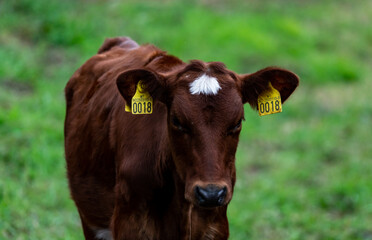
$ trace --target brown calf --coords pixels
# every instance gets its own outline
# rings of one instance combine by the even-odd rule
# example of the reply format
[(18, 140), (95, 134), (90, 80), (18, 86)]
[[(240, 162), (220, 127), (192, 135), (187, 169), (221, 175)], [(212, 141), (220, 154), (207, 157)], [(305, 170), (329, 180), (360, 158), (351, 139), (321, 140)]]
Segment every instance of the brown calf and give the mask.
[[(106, 40), (99, 52), (76, 71), (65, 88), (67, 107), (65, 123), (65, 149), (70, 190), (80, 215), (86, 239), (115, 239), (119, 240), (152, 239), (163, 240), (194, 239), (227, 239), (229, 234), (228, 223), (226, 215), (227, 205), (231, 201), (235, 180), (235, 155), (242, 121), (244, 117), (243, 104), (248, 102), (256, 110), (258, 94), (268, 89), (269, 83), (280, 92), (282, 101), (286, 100), (298, 85), (298, 79), (296, 75), (286, 70), (277, 68), (267, 68), (252, 74), (239, 75), (225, 68), (224, 64), (217, 62), (206, 63), (197, 60), (186, 63), (151, 45), (140, 45), (128, 38), (116, 38)], [(134, 115), (125, 111), (125, 105), (130, 104), (139, 79), (153, 99), (153, 113), (146, 115)]]

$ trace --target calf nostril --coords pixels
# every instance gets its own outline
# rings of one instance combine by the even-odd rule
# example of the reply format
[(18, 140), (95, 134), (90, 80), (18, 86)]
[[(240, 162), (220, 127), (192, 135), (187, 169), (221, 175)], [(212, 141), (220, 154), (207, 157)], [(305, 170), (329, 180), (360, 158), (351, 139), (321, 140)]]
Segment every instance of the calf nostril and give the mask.
[(202, 188), (198, 186), (196, 188), (196, 193), (197, 197), (201, 200), (207, 200), (208, 198), (208, 192), (207, 190)]
[(226, 196), (227, 190), (226, 186), (225, 188), (224, 186), (222, 189), (218, 191), (217, 196), (218, 200), (217, 200), (220, 205), (222, 205), (223, 202)]

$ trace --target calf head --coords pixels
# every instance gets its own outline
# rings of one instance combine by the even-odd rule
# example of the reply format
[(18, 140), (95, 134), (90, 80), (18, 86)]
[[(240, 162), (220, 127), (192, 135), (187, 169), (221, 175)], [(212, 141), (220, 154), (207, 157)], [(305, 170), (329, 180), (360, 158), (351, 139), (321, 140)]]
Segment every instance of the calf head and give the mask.
[(118, 88), (125, 100), (129, 103), (135, 92), (135, 87), (140, 79), (144, 82), (147, 90), (153, 96), (154, 100), (162, 102), (168, 108), (167, 124), (170, 148), (177, 174), (185, 185), (185, 198), (194, 205), (200, 207), (211, 208), (225, 205), (231, 200), (235, 179), (235, 155), (244, 116), (243, 104), (248, 103), (257, 110), (257, 99), (260, 93), (269, 88), (269, 83), (281, 93), (282, 103), (289, 97), (298, 85), (298, 77), (293, 73), (283, 69), (275, 68), (267, 68), (252, 74), (240, 75), (226, 69), (222, 63), (215, 62), (207, 63), (199, 61), (192, 61), (180, 69), (169, 72), (156, 71), (152, 68), (129, 70), (119, 75), (117, 81)]

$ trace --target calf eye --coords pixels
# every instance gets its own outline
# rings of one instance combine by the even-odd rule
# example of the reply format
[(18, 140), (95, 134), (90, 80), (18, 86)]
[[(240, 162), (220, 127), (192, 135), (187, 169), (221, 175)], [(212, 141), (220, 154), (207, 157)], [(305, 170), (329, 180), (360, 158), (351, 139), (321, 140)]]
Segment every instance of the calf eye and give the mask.
[(241, 128), (242, 123), (242, 119), (240, 119), (237, 124), (233, 126), (228, 129), (227, 135), (231, 135), (238, 132)]
[(174, 127), (179, 131), (186, 133), (189, 132), (189, 129), (185, 126), (182, 125), (177, 117), (173, 116), (171, 122), (173, 126)]

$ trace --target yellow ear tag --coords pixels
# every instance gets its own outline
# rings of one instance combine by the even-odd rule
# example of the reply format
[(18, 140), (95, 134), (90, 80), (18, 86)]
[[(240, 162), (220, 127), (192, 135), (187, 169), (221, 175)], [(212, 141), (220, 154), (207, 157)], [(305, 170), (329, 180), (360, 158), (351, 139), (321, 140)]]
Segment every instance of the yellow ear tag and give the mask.
[(126, 104), (125, 107), (125, 111), (127, 112), (131, 112), (131, 107), (130, 106)]
[(271, 84), (271, 82), (269, 82), (269, 88), (258, 96), (258, 107), (259, 115), (262, 116), (277, 113), (282, 112), (282, 106), (281, 97), (279, 91), (274, 88)]
[(148, 92), (144, 90), (144, 86), (142, 81), (140, 80), (137, 85), (136, 92), (132, 99), (131, 104), (131, 110), (132, 114), (151, 114), (153, 110), (153, 100), (149, 93)]

